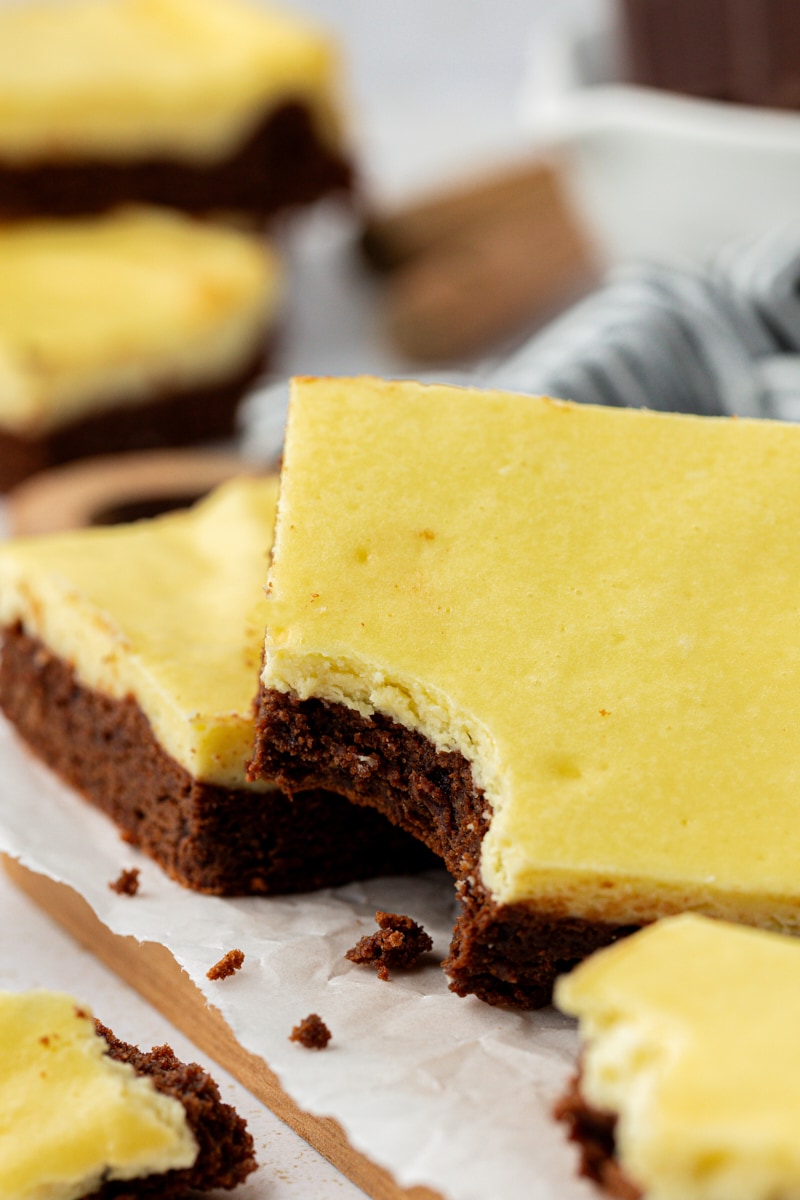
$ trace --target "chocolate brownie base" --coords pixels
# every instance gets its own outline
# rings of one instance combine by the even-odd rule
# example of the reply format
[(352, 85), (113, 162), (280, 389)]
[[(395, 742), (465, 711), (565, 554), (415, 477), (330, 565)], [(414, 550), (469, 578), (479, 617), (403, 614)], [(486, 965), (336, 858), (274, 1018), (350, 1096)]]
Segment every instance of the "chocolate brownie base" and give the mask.
[(128, 161), (66, 159), (18, 164), (0, 160), (0, 215), (6, 218), (89, 214), (132, 203), (161, 205), (199, 214), (222, 211), (245, 212), (261, 223), (281, 210), (314, 201), (327, 192), (348, 190), (352, 183), (352, 168), (320, 140), (308, 110), (301, 103), (288, 103), (268, 114), (243, 144), (219, 162), (195, 164), (163, 156)]
[(553, 1110), (554, 1117), (567, 1125), (569, 1140), (578, 1143), (580, 1151), (579, 1173), (599, 1184), (606, 1193), (621, 1200), (640, 1200), (642, 1192), (623, 1172), (616, 1158), (615, 1130), (618, 1118), (613, 1114), (593, 1108), (585, 1100), (581, 1091), (581, 1077), (579, 1072), (571, 1081), (567, 1091), (557, 1102)]
[(154, 858), (171, 877), (194, 890), (223, 895), (300, 892), (376, 875), (422, 869), (434, 860), (424, 848), (375, 813), (356, 810), (344, 799), (321, 790), (305, 791), (291, 800), (278, 790), (263, 792), (229, 789), (197, 781), (160, 746), (147, 719), (131, 696), (120, 701), (80, 685), (70, 665), (17, 626), (4, 629), (0, 665), (0, 707), (41, 760), (116, 822), (126, 840)]
[(149, 1076), (157, 1090), (179, 1101), (184, 1107), (188, 1123), (198, 1145), (198, 1156), (192, 1167), (131, 1180), (109, 1182), (93, 1193), (89, 1200), (133, 1200), (140, 1197), (157, 1197), (161, 1200), (171, 1200), (198, 1191), (235, 1188), (256, 1168), (253, 1141), (244, 1121), (231, 1106), (222, 1102), (217, 1084), (199, 1065), (182, 1063), (167, 1044), (145, 1052), (116, 1038), (110, 1030), (96, 1020), (97, 1032), (108, 1041), (110, 1058), (131, 1065), (139, 1076)]
[(268, 348), (260, 347), (233, 376), (218, 382), (162, 392), (145, 403), (128, 403), (95, 411), (37, 437), (26, 437), (0, 427), (0, 491), (7, 491), (37, 472), (69, 462), (102, 454), (181, 446), (230, 438), (234, 433), (236, 412), (239, 401), (268, 365), (270, 353)]
[(490, 818), (483, 792), (475, 786), (469, 762), (459, 753), (438, 751), (427, 739), (380, 714), (367, 718), (344, 706), (316, 700), (301, 701), (289, 695), (262, 688), (257, 724), (256, 749), (250, 770), (253, 777), (274, 778), (288, 793), (318, 786), (342, 794), (355, 804), (373, 807), (420, 840), (442, 859), (456, 881), (462, 908), (445, 965), (451, 989), (461, 995), (474, 994), (491, 1003), (525, 1008), (540, 1007), (550, 1002), (555, 978), (597, 949), (633, 932), (636, 927), (587, 921), (541, 911), (527, 904), (500, 905), (494, 902), (480, 882), (480, 849)]
[(494, 902), (475, 876), (475, 880), (461, 880), (458, 885), (462, 911), (454, 929), (449, 956), (443, 965), (449, 976), (451, 989), (463, 996), (474, 994), (490, 1003), (522, 1008), (538, 1008), (550, 1004), (556, 978), (599, 949), (635, 932), (637, 926), (591, 921), (544, 911), (523, 903), (503, 905)]

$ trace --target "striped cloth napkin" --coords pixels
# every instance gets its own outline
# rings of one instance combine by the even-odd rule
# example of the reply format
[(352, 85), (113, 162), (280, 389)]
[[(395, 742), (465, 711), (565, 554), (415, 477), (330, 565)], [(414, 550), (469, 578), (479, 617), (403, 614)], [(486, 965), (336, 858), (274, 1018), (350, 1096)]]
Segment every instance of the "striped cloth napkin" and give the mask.
[[(580, 402), (712, 415), (735, 415), (800, 421), (800, 233), (783, 230), (730, 246), (701, 271), (661, 265), (630, 265), (614, 269), (604, 286), (504, 358), (484, 363), (476, 370), (426, 372), (420, 379), (551, 395)], [(289, 388), (286, 380), (263, 384), (246, 400), (239, 417), (241, 452), (257, 462), (273, 462), (281, 454)]]
[(506, 359), (485, 364), (478, 373), (480, 385), (551, 395), (580, 402), (716, 415), (730, 414), (800, 421), (800, 233), (783, 230), (729, 247), (702, 272), (661, 265), (624, 266), (611, 271), (607, 284), (528, 341)]

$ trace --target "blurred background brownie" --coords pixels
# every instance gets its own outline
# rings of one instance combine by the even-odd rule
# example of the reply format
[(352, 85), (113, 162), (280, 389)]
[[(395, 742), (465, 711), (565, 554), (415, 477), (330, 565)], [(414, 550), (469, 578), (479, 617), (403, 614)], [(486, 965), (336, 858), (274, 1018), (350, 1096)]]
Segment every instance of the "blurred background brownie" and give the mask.
[(44, 0), (0, 13), (0, 215), (83, 214), (134, 201), (165, 205), (195, 212), (239, 211), (262, 221), (283, 208), (309, 202), (328, 191), (349, 187), (351, 174), (340, 126), (336, 51), (327, 36), (302, 20), (238, 0), (80, 0), (69, 4)]
[(0, 488), (8, 489), (35, 471), (76, 458), (113, 451), (195, 443), (231, 434), (238, 400), (266, 365), (271, 331), (281, 292), (280, 272), (274, 255), (261, 241), (239, 232), (169, 212), (150, 209), (130, 209), (96, 218), (30, 221), (0, 228)]

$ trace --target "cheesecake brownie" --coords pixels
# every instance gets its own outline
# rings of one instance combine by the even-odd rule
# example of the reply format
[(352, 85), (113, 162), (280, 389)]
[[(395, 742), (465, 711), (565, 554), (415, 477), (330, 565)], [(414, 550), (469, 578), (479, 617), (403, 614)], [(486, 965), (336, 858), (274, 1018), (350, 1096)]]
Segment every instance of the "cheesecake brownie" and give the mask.
[(34, 221), (0, 227), (0, 488), (7, 489), (35, 471), (73, 459), (101, 453), (199, 442), (232, 434), (238, 400), (263, 369), (280, 296), (280, 272), (274, 256), (260, 240), (173, 213), (151, 209), (130, 209), (98, 218)]
[(795, 1025), (800, 993), (800, 945), (790, 938), (688, 914), (661, 921), (586, 961), (556, 986), (556, 1003), (578, 1019), (584, 1046), (579, 1077), (555, 1109), (582, 1148), (582, 1170), (612, 1195), (662, 1200), (762, 1200), (795, 1194), (800, 1186), (800, 1157), (797, 1150), (796, 1115), (800, 1101), (800, 1058), (796, 1050)]
[(52, 0), (35, 0), (0, 13), (0, 215), (14, 217), (90, 213), (132, 202), (171, 206), (192, 212), (231, 211), (262, 221), (282, 209), (312, 201), (328, 191), (348, 188), (351, 176), (341, 130), (337, 53), (326, 34), (296, 16), (242, 0), (74, 0), (69, 5)]
[(216, 1083), (197, 1065), (181, 1063), (166, 1044), (147, 1053), (118, 1039), (69, 994), (39, 990), (17, 993), (0, 991), (0, 1109), (4, 1117), (0, 1135), (0, 1193), (16, 1200), (36, 1200), (44, 1196), (59, 1200), (155, 1197), (166, 1200), (200, 1191), (233, 1188), (256, 1168), (252, 1138), (234, 1108), (222, 1102)]
[(268, 781), (247, 785), (244, 768), (252, 747), (255, 693), (266, 616), (263, 586), (275, 515), (277, 479), (234, 479), (195, 508), (127, 526), (88, 529), (7, 543), (0, 551), (0, 621), (4, 629), (0, 665), (0, 706), (36, 755), (117, 822), (126, 839), (148, 853), (179, 883), (206, 892), (224, 894), (299, 891), (422, 864), (421, 847), (374, 812), (355, 809), (340, 797), (315, 789), (290, 800)]
[(380, 810), (440, 854), (457, 881), (462, 907), (446, 967), (454, 990), (525, 1007), (548, 1002), (555, 976), (595, 949), (660, 916), (689, 908), (769, 928), (800, 930), (800, 849), (786, 833), (799, 820), (800, 568), (793, 531), (800, 518), (800, 430), (790, 425), (597, 408), (511, 394), (363, 379), (297, 380), (292, 394), (267, 615), (266, 652), (256, 753), (252, 768), (290, 788), (325, 786)]

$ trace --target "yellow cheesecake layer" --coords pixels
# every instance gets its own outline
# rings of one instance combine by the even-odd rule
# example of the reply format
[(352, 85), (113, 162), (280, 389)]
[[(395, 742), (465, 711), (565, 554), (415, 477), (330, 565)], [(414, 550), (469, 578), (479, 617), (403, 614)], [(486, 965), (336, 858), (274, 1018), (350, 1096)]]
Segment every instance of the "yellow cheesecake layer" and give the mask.
[(212, 163), (234, 152), (268, 113), (286, 102), (300, 101), (308, 107), (323, 139), (337, 141), (338, 73), (336, 54), (327, 36), (299, 17), (245, 0), (35, 0), (0, 12), (0, 158), (17, 163), (93, 158), (117, 160), (156, 156), (174, 157), (191, 162)]
[(584, 1041), (581, 1092), (591, 1105), (620, 1115), (616, 1131), (617, 1156), (625, 1173), (642, 1188), (648, 1200), (777, 1200), (800, 1195), (800, 1143), (796, 1132), (800, 1101), (800, 1047), (795, 1033), (800, 1005), (800, 947), (792, 939), (690, 915), (667, 919), (591, 958), (557, 984), (556, 1001), (566, 1012), (578, 1017)]
[(81, 683), (116, 699), (132, 695), (149, 720), (159, 744), (197, 779), (222, 786), (245, 787), (245, 766), (253, 745), (253, 710), (266, 614), (264, 587), (277, 498), (276, 478), (233, 480), (191, 510), (129, 525), (24, 539), (0, 547), (0, 623), (22, 622), (23, 628), (72, 665)]
[(105, 1180), (128, 1180), (193, 1165), (198, 1148), (187, 1122), (181, 1102), (158, 1092), (148, 1078), (136, 1076), (133, 1067), (108, 1058), (106, 1041), (96, 1033), (91, 1013), (67, 994), (37, 991), (21, 993), (0, 992), (0, 1195), (12, 1200), (76, 1200), (94, 1192)]
[(338, 701), (366, 715), (378, 712), (467, 757), (488, 801), (492, 821), (482, 849), (481, 876), (494, 899), (600, 920), (638, 922), (688, 907), (768, 926), (800, 927), (800, 843), (786, 834), (800, 821), (800, 564), (795, 530), (800, 523), (800, 428), (775, 423), (703, 418), (576, 406), (536, 397), (364, 379), (297, 380), (292, 395), (272, 573), (264, 684), (284, 692)]
[(32, 437), (91, 412), (125, 402), (147, 402), (161, 392), (226, 379), (254, 358), (274, 317), (280, 296), (280, 274), (275, 257), (260, 241), (224, 227), (211, 226), (160, 210), (133, 209), (98, 219), (34, 222), (0, 227), (0, 427)]

